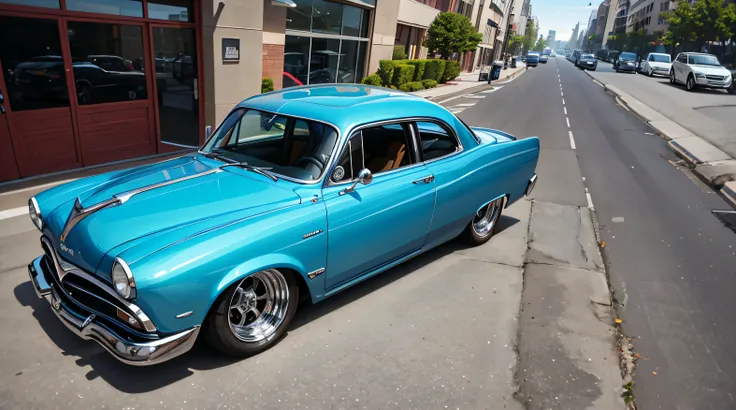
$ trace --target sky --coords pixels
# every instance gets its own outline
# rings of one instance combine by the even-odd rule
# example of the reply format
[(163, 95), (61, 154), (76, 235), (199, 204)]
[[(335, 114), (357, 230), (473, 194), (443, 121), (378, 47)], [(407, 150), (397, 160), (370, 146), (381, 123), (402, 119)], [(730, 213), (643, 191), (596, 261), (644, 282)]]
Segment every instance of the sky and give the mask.
[(587, 24), (592, 10), (596, 10), (601, 0), (593, 1), (591, 6), (587, 6), (592, 2), (589, 0), (531, 0), (532, 10), (532, 15), (536, 16), (539, 20), (540, 29), (538, 33), (543, 34), (546, 39), (549, 30), (556, 30), (556, 40), (569, 40), (576, 22), (580, 22), (580, 30), (587, 28)]

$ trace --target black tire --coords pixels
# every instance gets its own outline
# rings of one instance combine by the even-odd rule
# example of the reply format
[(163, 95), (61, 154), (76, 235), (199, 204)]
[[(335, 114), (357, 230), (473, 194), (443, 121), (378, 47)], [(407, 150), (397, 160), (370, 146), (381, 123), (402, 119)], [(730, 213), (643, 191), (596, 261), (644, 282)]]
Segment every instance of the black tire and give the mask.
[(696, 84), (694, 78), (692, 74), (690, 74), (687, 79), (686, 82), (686, 90), (689, 91), (694, 91), (696, 87)]
[[(269, 269), (249, 276), (239, 281), (230, 287), (217, 299), (205, 320), (203, 332), (206, 340), (212, 347), (228, 355), (246, 357), (260, 353), (274, 346), (285, 335), (296, 312), (299, 300), (299, 288), (295, 278), (291, 272), (286, 272), (274, 269)], [(267, 272), (274, 276), (279, 275), (278, 281), (282, 280), (288, 290), (287, 295), (287, 303), (283, 317), (272, 333), (260, 340), (251, 342), (244, 341), (235, 335), (235, 331), (231, 326), (231, 302), (236, 293), (246, 280), (258, 274)], [(259, 316), (265, 316), (265, 309)], [(280, 302), (273, 302), (274, 306)]]
[(670, 79), (670, 84), (675, 85), (676, 85), (676, 78), (675, 71), (673, 70), (670, 71), (670, 76), (669, 81)]
[[(497, 228), (499, 220), (506, 202), (506, 198), (504, 197), (490, 203), (484, 208), (473, 216), (473, 218), (461, 235), (462, 240), (469, 245), (474, 246), (478, 246), (484, 244), (493, 237)], [(475, 224), (476, 220), (480, 215), (482, 211), (491, 212), (491, 217), (489, 221), (490, 229), (489, 231), (480, 233), (475, 229)], [(495, 207), (493, 210), (492, 208), (495, 203)]]

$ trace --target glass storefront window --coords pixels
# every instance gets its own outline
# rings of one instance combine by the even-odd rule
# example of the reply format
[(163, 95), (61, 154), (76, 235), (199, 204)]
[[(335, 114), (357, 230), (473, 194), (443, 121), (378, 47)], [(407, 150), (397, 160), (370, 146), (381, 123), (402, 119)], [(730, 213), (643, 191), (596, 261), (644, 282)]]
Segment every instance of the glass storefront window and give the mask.
[(193, 4), (193, 0), (148, 0), (147, 4), (148, 12), (148, 17), (152, 19), (186, 22), (193, 22), (194, 15)]
[(309, 78), (309, 84), (330, 83), (336, 82), (336, 77), (338, 62), (340, 40), (335, 39), (313, 38), (312, 43)]
[(356, 63), (358, 58), (360, 42), (356, 41), (343, 40), (342, 43), (339, 67), (339, 72), (337, 78), (337, 82), (342, 83), (353, 83), (357, 81), (356, 70)]
[(332, 34), (340, 34), (343, 9), (343, 4), (324, 0), (314, 0), (314, 3), (312, 13), (312, 26), (311, 31), (316, 32)]
[(283, 73), (283, 88), (308, 84), (310, 39), (309, 37), (293, 36), (286, 36), (285, 43), (284, 68)]
[(364, 11), (360, 8), (346, 5), (343, 7), (342, 24), (342, 35), (349, 36), (354, 36), (358, 37), (362, 36), (361, 26), (363, 22), (363, 15)]
[(148, 99), (144, 60), (142, 26), (68, 21), (68, 33), (72, 59), (72, 65), (78, 102), (80, 105)]
[(143, 11), (142, 0), (66, 0), (66, 6), (67, 10), (116, 15), (135, 17), (143, 17)]
[(56, 9), (60, 8), (59, 0), (0, 0), (0, 3), (20, 5), (27, 6), (41, 7), (50, 8), (56, 8)]
[(0, 16), (0, 59), (4, 71), (3, 75), (8, 93), (7, 98), (13, 111), (19, 111), (70, 106), (60, 43), (59, 30), (56, 20), (4, 16)]
[(286, 28), (290, 30), (310, 31), (311, 27), (311, 21), (313, 0), (292, 0), (297, 6), (294, 8), (287, 9)]

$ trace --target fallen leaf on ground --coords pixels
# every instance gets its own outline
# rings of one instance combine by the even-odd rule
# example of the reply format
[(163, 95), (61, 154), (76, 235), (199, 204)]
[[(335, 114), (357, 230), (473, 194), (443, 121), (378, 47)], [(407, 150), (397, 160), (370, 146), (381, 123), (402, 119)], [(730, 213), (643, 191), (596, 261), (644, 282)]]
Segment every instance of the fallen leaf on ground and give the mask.
[(601, 247), (605, 247), (606, 243), (604, 240), (601, 244)]
[(618, 318), (617, 319), (616, 317), (615, 322), (619, 324), (623, 322), (622, 319)]
[(654, 374), (652, 375), (657, 375), (657, 372), (655, 371), (651, 372)]

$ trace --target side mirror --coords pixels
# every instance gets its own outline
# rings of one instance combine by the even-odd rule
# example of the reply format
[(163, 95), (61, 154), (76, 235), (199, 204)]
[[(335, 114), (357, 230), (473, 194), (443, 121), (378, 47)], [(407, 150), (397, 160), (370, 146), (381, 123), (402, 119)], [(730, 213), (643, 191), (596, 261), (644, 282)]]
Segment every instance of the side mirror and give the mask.
[(205, 128), (205, 140), (209, 139), (210, 135), (211, 135), (212, 129), (211, 125), (207, 125)]
[(351, 186), (347, 188), (342, 191), (340, 191), (340, 195), (344, 195), (354, 191), (358, 183), (362, 183), (364, 185), (370, 184), (373, 178), (372, 173), (368, 168), (363, 168), (359, 173), (356, 179)]

